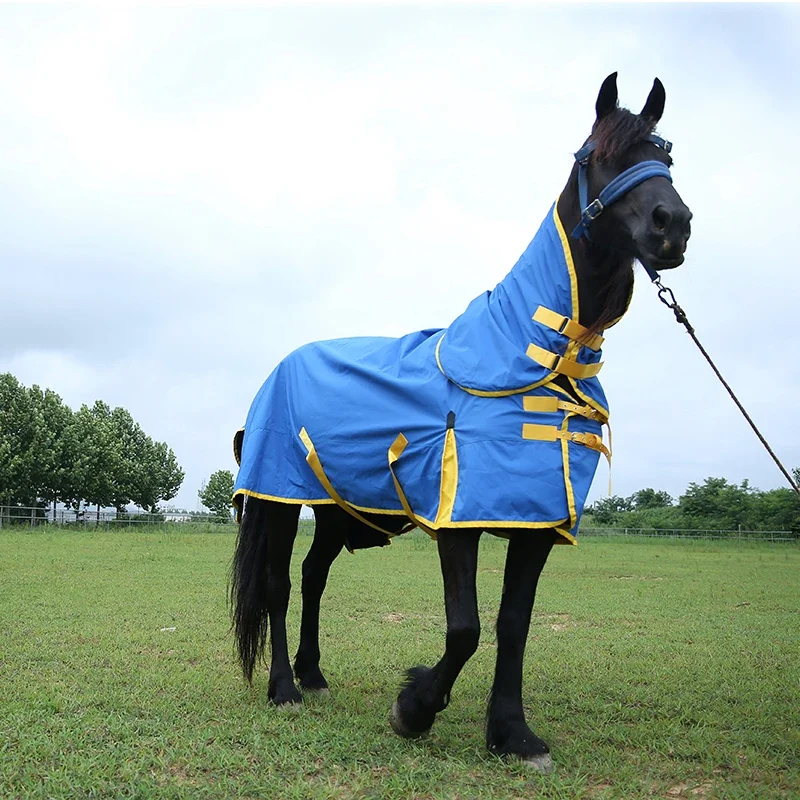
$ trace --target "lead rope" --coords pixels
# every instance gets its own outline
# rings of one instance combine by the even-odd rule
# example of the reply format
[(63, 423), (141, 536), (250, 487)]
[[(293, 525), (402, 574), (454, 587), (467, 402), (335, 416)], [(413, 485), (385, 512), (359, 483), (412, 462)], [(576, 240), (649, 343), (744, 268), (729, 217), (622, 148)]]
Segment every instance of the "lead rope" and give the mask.
[(660, 276), (650, 277), (658, 289), (658, 298), (666, 306), (673, 311), (677, 322), (684, 326), (686, 330), (730, 396), (784, 476), (793, 490), (800, 496), (800, 488), (774, 452), (767, 441), (749, 415), (746, 410), (720, 372), (709, 355), (696, 336), (695, 331), (682, 308), (677, 302), (671, 289), (661, 283)]

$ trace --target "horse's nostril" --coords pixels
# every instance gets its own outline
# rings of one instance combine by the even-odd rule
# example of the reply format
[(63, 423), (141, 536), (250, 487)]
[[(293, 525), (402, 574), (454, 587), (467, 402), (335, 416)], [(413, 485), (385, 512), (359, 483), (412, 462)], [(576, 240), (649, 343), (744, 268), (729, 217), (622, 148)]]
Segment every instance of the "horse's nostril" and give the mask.
[(657, 230), (662, 232), (666, 230), (671, 222), (672, 216), (668, 210), (663, 206), (657, 206), (652, 213), (653, 222), (654, 226)]

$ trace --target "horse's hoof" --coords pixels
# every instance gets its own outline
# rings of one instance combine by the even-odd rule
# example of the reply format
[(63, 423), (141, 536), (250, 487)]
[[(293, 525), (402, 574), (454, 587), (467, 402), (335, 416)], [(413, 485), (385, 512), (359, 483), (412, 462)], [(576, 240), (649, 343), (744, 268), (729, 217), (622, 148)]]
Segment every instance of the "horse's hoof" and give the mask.
[(536, 756), (531, 756), (521, 759), (522, 763), (527, 767), (540, 774), (551, 774), (554, 770), (554, 766), (552, 756), (548, 753)]
[(276, 711), (290, 714), (297, 713), (301, 710), (303, 706), (302, 702), (297, 702), (289, 701), (277, 704), (273, 704)]
[(428, 734), (430, 729), (418, 732), (408, 729), (404, 724), (401, 717), (399, 707), (396, 701), (392, 707), (390, 715), (390, 725), (395, 733), (404, 738), (421, 738)]
[(273, 700), (270, 701), (273, 707), (276, 711), (280, 711), (287, 714), (296, 714), (303, 706), (303, 698), (299, 696), (299, 700), (294, 698), (283, 700), (277, 703)]
[(318, 698), (326, 698), (330, 696), (330, 691), (327, 687), (315, 688), (305, 688), (301, 687), (301, 690), (304, 696), (310, 696)]

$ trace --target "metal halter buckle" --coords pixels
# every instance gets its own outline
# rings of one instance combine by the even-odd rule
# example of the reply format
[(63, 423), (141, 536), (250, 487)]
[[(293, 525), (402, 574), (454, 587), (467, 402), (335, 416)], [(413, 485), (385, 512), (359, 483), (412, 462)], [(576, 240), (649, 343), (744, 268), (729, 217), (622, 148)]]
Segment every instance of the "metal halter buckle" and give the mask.
[(594, 221), (604, 209), (603, 205), (598, 197), (584, 209), (583, 216), (587, 218), (591, 221)]

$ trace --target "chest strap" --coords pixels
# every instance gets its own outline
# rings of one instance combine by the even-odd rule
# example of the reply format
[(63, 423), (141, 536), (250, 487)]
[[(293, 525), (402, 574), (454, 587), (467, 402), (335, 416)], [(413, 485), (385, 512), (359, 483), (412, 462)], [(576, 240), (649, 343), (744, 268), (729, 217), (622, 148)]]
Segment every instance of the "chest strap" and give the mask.
[(601, 335), (590, 333), (589, 329), (572, 319), (540, 305), (531, 319), (541, 324), (596, 352), (601, 349), (604, 339)]
[(527, 356), (548, 370), (577, 379), (586, 379), (596, 376), (603, 366), (603, 362), (588, 364), (582, 364), (551, 352), (531, 342), (526, 351)]
[(610, 452), (603, 442), (601, 437), (595, 434), (564, 430), (555, 426), (529, 423), (523, 423), (522, 439), (555, 442), (561, 440), (577, 443), (602, 453), (610, 460)]
[(608, 418), (604, 413), (587, 405), (581, 405), (554, 397), (540, 396), (523, 396), (523, 407), (525, 411), (544, 413), (554, 413), (560, 410), (600, 422), (602, 424), (607, 424)]

